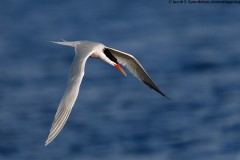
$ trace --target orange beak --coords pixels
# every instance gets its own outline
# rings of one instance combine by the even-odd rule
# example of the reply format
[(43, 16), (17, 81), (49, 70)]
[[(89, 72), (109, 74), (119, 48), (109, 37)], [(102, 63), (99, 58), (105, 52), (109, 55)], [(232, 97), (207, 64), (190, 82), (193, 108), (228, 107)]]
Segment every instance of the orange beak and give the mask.
[(125, 72), (119, 64), (115, 64), (114, 66), (125, 76), (127, 76)]

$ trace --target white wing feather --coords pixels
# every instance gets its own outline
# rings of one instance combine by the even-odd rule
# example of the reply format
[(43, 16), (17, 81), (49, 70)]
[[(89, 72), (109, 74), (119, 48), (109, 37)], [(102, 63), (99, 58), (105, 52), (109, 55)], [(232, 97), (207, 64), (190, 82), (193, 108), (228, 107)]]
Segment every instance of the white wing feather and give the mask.
[(46, 146), (48, 144), (57, 136), (64, 126), (71, 112), (73, 106), (77, 98), (81, 82), (84, 75), (85, 64), (87, 59), (91, 54), (92, 52), (88, 50), (77, 51), (77, 49), (76, 48), (76, 52), (83, 52), (79, 54), (76, 53), (72, 64), (68, 81), (67, 87), (59, 105), (58, 109), (53, 122), (52, 125), (49, 135), (45, 143)]

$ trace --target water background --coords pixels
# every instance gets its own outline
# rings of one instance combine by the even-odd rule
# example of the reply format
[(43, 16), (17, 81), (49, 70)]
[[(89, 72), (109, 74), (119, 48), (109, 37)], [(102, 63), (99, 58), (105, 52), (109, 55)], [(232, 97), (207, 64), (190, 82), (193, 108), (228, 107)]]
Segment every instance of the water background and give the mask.
[[(12, 160), (67, 160), (100, 160), (224, 160), (228, 159), (235, 160), (240, 159), (240, 44), (240, 22), (239, 5), (215, 4), (171, 4), (166, 0), (161, 1), (125, 0), (118, 1), (114, 0), (67, 0), (38, 1), (22, 0), (1, 0), (0, 5), (0, 159)], [(89, 59), (86, 65), (86, 73), (82, 83), (80, 93), (72, 113), (65, 127), (55, 140), (46, 147), (44, 146), (51, 124), (67, 82), (68, 72), (75, 52), (70, 48), (53, 44), (48, 41), (57, 41), (62, 38), (68, 40), (87, 40), (101, 42), (108, 46), (133, 54), (142, 64), (155, 82), (173, 101), (168, 100), (148, 88), (129, 73), (127, 79), (114, 68), (99, 60)]]

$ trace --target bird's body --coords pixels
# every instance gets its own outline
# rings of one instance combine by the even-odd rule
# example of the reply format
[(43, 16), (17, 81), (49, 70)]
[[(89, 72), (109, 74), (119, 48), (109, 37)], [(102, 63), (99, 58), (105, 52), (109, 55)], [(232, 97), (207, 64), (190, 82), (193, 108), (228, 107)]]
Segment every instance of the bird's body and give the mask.
[(62, 129), (66, 122), (69, 116), (77, 97), (82, 79), (84, 75), (85, 65), (86, 62), (89, 57), (98, 58), (113, 66), (114, 66), (126, 76), (126, 74), (119, 64), (119, 63), (126, 67), (130, 72), (140, 80), (163, 96), (168, 97), (160, 91), (160, 89), (155, 85), (139, 62), (131, 55), (111, 48), (107, 47), (100, 43), (95, 42), (83, 41), (78, 41), (70, 42), (64, 41), (62, 42), (53, 42), (57, 44), (69, 46), (75, 48), (75, 56), (71, 68), (69, 76), (68, 81), (67, 87), (59, 105), (58, 109), (56, 114), (47, 140), (45, 143), (45, 145), (49, 144), (59, 133)]

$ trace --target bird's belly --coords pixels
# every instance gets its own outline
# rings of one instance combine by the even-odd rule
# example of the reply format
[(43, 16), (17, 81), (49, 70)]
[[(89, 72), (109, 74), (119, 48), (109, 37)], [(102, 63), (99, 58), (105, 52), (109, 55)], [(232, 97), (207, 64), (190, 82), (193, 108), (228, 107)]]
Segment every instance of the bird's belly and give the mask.
[(93, 53), (89, 56), (92, 58), (99, 58), (99, 54), (97, 53)]

